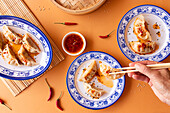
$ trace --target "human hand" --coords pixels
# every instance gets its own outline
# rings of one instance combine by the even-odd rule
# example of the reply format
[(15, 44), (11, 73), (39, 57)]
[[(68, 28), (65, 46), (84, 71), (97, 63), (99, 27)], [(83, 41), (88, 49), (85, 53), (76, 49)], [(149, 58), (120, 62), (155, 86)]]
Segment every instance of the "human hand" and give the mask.
[(146, 66), (144, 65), (155, 64), (159, 63), (160, 62), (150, 61), (137, 61), (139, 62), (134, 62), (129, 64), (130, 67), (134, 67), (134, 65), (139, 72), (136, 72), (128, 73), (128, 76), (133, 78), (134, 79), (138, 80), (143, 81), (149, 84), (157, 97), (163, 102), (169, 105), (170, 105), (170, 71), (167, 69), (162, 69), (156, 70), (149, 68)]

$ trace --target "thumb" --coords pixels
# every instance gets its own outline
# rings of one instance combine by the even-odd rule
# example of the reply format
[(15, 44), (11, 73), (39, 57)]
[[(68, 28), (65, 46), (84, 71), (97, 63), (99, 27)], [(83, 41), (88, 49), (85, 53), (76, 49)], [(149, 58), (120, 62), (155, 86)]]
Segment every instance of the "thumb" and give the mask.
[(138, 63), (136, 63), (135, 66), (137, 70), (151, 79), (160, 79), (159, 72), (148, 67), (142, 64)]

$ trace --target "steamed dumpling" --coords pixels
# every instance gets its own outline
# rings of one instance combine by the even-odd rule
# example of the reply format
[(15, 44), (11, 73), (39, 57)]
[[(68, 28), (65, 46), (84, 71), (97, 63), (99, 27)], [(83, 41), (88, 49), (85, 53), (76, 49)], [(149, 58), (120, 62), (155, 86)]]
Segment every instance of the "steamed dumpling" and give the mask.
[(31, 53), (40, 53), (40, 50), (38, 46), (37, 45), (28, 34), (29, 33), (26, 33), (23, 39), (23, 44), (26, 50)]
[(4, 51), (3, 50), (3, 46), (4, 44), (3, 39), (3, 35), (0, 31), (0, 52)]
[(87, 83), (83, 83), (86, 93), (90, 95), (93, 99), (98, 99), (105, 93), (107, 92), (94, 86), (94, 84), (91, 85)]
[(149, 32), (146, 21), (145, 20), (143, 15), (139, 15), (135, 21), (134, 24), (133, 29), (134, 33), (137, 37), (139, 40), (152, 41), (152, 38)]
[(3, 33), (5, 37), (5, 38), (11, 42), (15, 43), (16, 44), (20, 44), (22, 42), (22, 38), (18, 35), (12, 30), (7, 26), (5, 24), (3, 27)]
[(130, 41), (130, 46), (133, 51), (139, 54), (146, 54), (151, 53), (155, 50), (156, 44), (155, 42), (144, 42), (144, 43), (136, 41), (132, 41), (131, 43)]
[(37, 65), (37, 64), (31, 56), (29, 56), (28, 52), (27, 52), (23, 46), (23, 44), (18, 52), (18, 56), (20, 60), (24, 65), (28, 66), (32, 66)]
[(10, 48), (8, 44), (7, 44), (4, 49), (2, 53), (2, 56), (4, 60), (8, 62), (8, 64), (14, 65), (17, 66), (19, 65), (18, 61), (14, 53), (11, 48)]
[(83, 81), (88, 83), (94, 78), (95, 74), (97, 71), (97, 64), (95, 60), (93, 60), (91, 64), (87, 67), (85, 71), (80, 78), (79, 81)]

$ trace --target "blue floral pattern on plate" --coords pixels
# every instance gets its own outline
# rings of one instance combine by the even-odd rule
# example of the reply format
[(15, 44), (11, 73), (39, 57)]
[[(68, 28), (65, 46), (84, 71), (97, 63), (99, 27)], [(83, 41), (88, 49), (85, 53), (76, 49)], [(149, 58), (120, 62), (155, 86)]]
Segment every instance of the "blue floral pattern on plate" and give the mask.
[(130, 50), (125, 41), (125, 31), (126, 27), (132, 18), (138, 15), (143, 14), (152, 14), (157, 16), (163, 20), (163, 21), (166, 25), (169, 31), (170, 31), (170, 16), (168, 12), (161, 8), (157, 6), (153, 5), (141, 5), (132, 9), (125, 14), (121, 20), (118, 27), (117, 32), (117, 39), (119, 47), (124, 55), (129, 59), (132, 61), (138, 61), (149, 60), (158, 61), (158, 62), (163, 60), (167, 57), (169, 56), (170, 52), (170, 36), (169, 34), (169, 39), (167, 41), (165, 48), (164, 48), (158, 53), (157, 54), (146, 57), (136, 54), (132, 51)]
[(90, 100), (82, 96), (78, 91), (75, 85), (75, 74), (79, 66), (83, 63), (89, 60), (98, 60), (106, 62), (111, 66), (114, 68), (120, 68), (121, 66), (117, 60), (110, 55), (106, 53), (97, 51), (92, 51), (85, 53), (76, 58), (72, 63), (69, 68), (67, 74), (66, 80), (67, 88), (70, 94), (74, 101), (78, 103), (80, 105), (86, 108), (95, 110), (102, 109), (103, 109), (110, 106), (116, 102), (118, 100), (122, 93), (124, 89), (125, 83), (125, 78), (124, 76), (119, 79), (118, 80), (117, 84), (116, 85), (116, 89), (115, 87), (114, 93), (109, 96), (108, 97), (101, 100), (99, 99), (100, 100), (93, 99), (95, 100)]
[(41, 44), (41, 45), (43, 48), (43, 55), (46, 57), (43, 60), (44, 63), (40, 65), (36, 66), (29, 70), (23, 71), (18, 71), (10, 69), (7, 68), (1, 65), (0, 66), (0, 76), (8, 79), (17, 80), (24, 80), (31, 79), (37, 77), (46, 71), (50, 65), (52, 60), (52, 49), (50, 43), (47, 38), (43, 33), (41, 30), (31, 23), (21, 18), (20, 18), (13, 16), (1, 15), (0, 18), (0, 27), (3, 27), (1, 26), (6, 25), (18, 28), (23, 30), (33, 35), (34, 37), (38, 39)]

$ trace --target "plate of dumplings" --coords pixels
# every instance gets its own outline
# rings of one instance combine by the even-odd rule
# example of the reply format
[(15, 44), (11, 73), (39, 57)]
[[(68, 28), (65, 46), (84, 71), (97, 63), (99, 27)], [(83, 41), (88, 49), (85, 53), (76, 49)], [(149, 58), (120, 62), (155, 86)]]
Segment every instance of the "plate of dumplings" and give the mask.
[(12, 16), (8, 16), (4, 15), (6, 16), (0, 16), (0, 76), (8, 79), (17, 80), (25, 80), (34, 78), (39, 76), (47, 70), (51, 63), (52, 57), (52, 49), (50, 43), (47, 38), (43, 33), (41, 30), (31, 23), (21, 18), (16, 17)]
[(153, 5), (140, 5), (130, 10), (124, 15), (119, 24), (117, 31), (117, 39), (119, 47), (124, 55), (129, 59), (132, 61), (137, 61), (150, 60), (159, 62), (163, 60), (170, 55), (170, 39), (169, 30), (170, 26), (169, 21), (170, 21), (170, 17), (169, 13), (160, 7)]
[(115, 58), (108, 54), (103, 52), (97, 51), (91, 51), (81, 55), (74, 60), (70, 66), (68, 70), (66, 79), (67, 87), (68, 90), (71, 96), (75, 102), (84, 107), (90, 109), (94, 110), (103, 109), (108, 107), (115, 103), (118, 100), (122, 93), (124, 89), (125, 83), (125, 79), (124, 74), (120, 74), (114, 75), (109, 73), (111, 73), (119, 71), (118, 67), (119, 68), (121, 68), (121, 66), (117, 60)]

